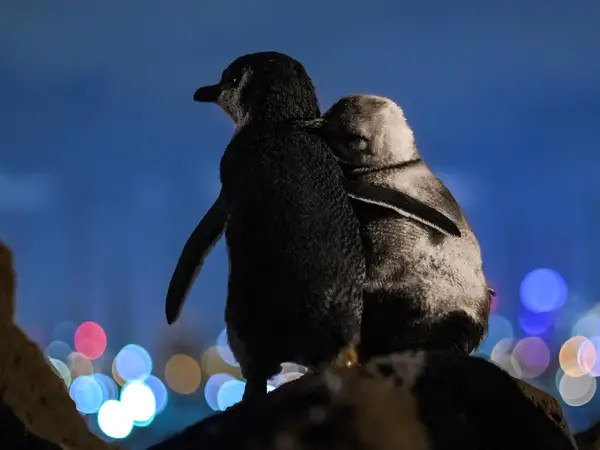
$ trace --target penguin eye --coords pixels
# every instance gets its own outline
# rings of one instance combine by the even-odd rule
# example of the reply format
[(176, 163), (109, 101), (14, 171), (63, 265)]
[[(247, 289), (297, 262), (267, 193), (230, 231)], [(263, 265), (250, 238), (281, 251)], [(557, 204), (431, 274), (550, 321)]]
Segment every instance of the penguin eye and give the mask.
[(350, 150), (360, 152), (367, 150), (368, 146), (368, 140), (362, 136), (358, 135), (349, 135), (347, 138), (347, 146)]
[(223, 79), (222, 83), (225, 85), (230, 87), (234, 87), (238, 85), (242, 77), (241, 78), (241, 73), (233, 73), (229, 72), (231, 73), (224, 73), (223, 75)]

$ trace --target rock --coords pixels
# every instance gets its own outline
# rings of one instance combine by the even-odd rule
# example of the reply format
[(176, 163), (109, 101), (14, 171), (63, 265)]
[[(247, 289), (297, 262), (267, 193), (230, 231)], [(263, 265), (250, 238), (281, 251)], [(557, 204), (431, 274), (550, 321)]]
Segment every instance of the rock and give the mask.
[(588, 429), (574, 435), (575, 440), (579, 449), (580, 450), (600, 450), (600, 422), (597, 422)]
[[(40, 348), (13, 322), (14, 308), (15, 277), (10, 250), (0, 241), (0, 342), (11, 345), (0, 345), (0, 400), (5, 410), (9, 409), (20, 423), (27, 431), (25, 441), (32, 440), (27, 437), (30, 433), (65, 449), (90, 450), (100, 450), (113, 448), (89, 431), (86, 422), (76, 409), (75, 405), (68, 392), (64, 383)], [(17, 439), (23, 435), (22, 428), (17, 426), (14, 434)]]
[[(371, 360), (365, 366), (351, 369), (331, 368), (319, 373), (311, 373), (280, 387), (262, 399), (236, 405), (204, 420), (152, 448), (156, 450), (197, 448), (226, 450), (231, 449), (300, 450), (342, 449), (353, 450), (443, 450), (450, 449), (571, 450), (575, 448), (571, 435), (546, 411), (524, 394), (524, 382), (515, 380), (497, 366), (486, 360), (465, 355), (418, 351), (400, 353)], [(547, 399), (541, 391), (533, 389), (529, 395)], [(557, 402), (548, 402), (557, 407), (562, 418), (562, 412)]]

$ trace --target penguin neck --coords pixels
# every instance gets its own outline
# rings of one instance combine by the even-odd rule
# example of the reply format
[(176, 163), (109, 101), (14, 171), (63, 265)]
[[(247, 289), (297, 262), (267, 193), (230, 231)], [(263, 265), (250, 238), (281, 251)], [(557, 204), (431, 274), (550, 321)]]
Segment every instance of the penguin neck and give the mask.
[(299, 92), (291, 87), (271, 91), (261, 99), (260, 103), (251, 112), (246, 122), (241, 124), (241, 126), (250, 123), (258, 125), (272, 125), (300, 120), (313, 120), (320, 116), (320, 111), (315, 92)]
[(396, 163), (379, 166), (354, 166), (344, 165), (343, 161), (339, 162), (346, 174), (352, 176), (359, 176), (371, 173), (403, 169), (416, 165), (424, 164), (422, 160), (418, 154), (415, 158)]

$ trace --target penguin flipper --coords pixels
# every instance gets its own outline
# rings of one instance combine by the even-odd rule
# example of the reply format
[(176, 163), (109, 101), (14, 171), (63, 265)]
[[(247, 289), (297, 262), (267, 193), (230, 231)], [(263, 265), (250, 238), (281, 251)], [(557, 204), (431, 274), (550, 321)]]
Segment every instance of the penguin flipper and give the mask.
[(176, 321), (180, 313), (190, 288), (201, 269), (205, 259), (221, 237), (225, 229), (228, 217), (228, 213), (222, 191), (209, 210), (198, 224), (186, 242), (178, 260), (176, 267), (171, 278), (167, 294), (165, 310), (168, 325)]
[(363, 182), (346, 180), (344, 186), (349, 196), (358, 201), (380, 206), (384, 208), (391, 209), (403, 216), (417, 221), (446, 235), (460, 237), (461, 233), (456, 223), (437, 210), (414, 198), (402, 192), (389, 187), (379, 186)]

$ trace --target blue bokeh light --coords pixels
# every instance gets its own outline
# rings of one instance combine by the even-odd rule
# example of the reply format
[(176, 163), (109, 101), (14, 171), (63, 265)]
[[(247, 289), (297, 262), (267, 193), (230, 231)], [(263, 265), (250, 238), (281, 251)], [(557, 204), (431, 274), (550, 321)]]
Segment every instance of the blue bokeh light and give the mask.
[(571, 336), (583, 336), (589, 339), (593, 337), (600, 336), (600, 316), (597, 314), (589, 314), (580, 318), (574, 325), (572, 329)]
[(227, 408), (236, 404), (242, 400), (243, 395), (246, 383), (241, 380), (234, 379), (227, 381), (221, 385), (217, 395), (217, 401), (219, 410), (223, 411)]
[(91, 376), (84, 375), (86, 376), (80, 376), (73, 381), (68, 392), (76, 405), (77, 410), (85, 414), (91, 414), (97, 412), (102, 404), (103, 396), (102, 389), (96, 380)]
[(204, 393), (205, 399), (210, 408), (215, 411), (219, 410), (218, 396), (221, 386), (225, 383), (229, 381), (235, 380), (235, 378), (229, 374), (223, 373), (218, 373), (211, 376), (207, 381), (204, 388)]
[(68, 357), (74, 350), (64, 341), (58, 340), (54, 340), (48, 344), (44, 351), (45, 355), (51, 358), (67, 362)]
[(114, 380), (106, 375), (101, 373), (96, 373), (90, 376), (97, 382), (101, 389), (102, 393), (102, 404), (108, 400), (118, 399), (119, 394), (118, 387)]
[(600, 336), (595, 336), (591, 338), (590, 337), (590, 341), (594, 347), (596, 354), (596, 358), (593, 366), (590, 372), (590, 375), (596, 377), (600, 376)]
[(51, 340), (62, 341), (68, 343), (73, 343), (74, 335), (77, 328), (76, 324), (70, 321), (62, 321), (54, 327), (51, 336)]
[(152, 360), (148, 352), (141, 346), (134, 344), (128, 344), (121, 349), (115, 358), (115, 367), (120, 377), (127, 381), (142, 380), (149, 376), (152, 370)]
[(537, 313), (524, 308), (519, 314), (518, 318), (518, 322), (522, 330), (527, 334), (533, 336), (541, 335), (549, 330), (554, 323), (556, 317), (554, 312)]
[(559, 309), (565, 304), (567, 296), (567, 284), (561, 275), (557, 272), (551, 269), (545, 268), (538, 268), (527, 274), (523, 279), (520, 286), (520, 293), (521, 301), (526, 308), (534, 312), (547, 312)]
[(152, 391), (154, 395), (156, 406), (156, 414), (160, 414), (164, 410), (167, 405), (168, 401), (168, 393), (167, 389), (162, 381), (154, 375), (151, 375), (145, 379), (144, 382)]
[(240, 366), (239, 365), (229, 346), (227, 332), (225, 327), (220, 333), (217, 339), (217, 350), (221, 358), (227, 363), (232, 366), (236, 367)]
[(489, 357), (495, 345), (502, 339), (509, 339), (514, 337), (513, 327), (509, 321), (501, 315), (493, 313), (489, 316), (488, 329), (488, 335), (479, 347), (477, 351)]

